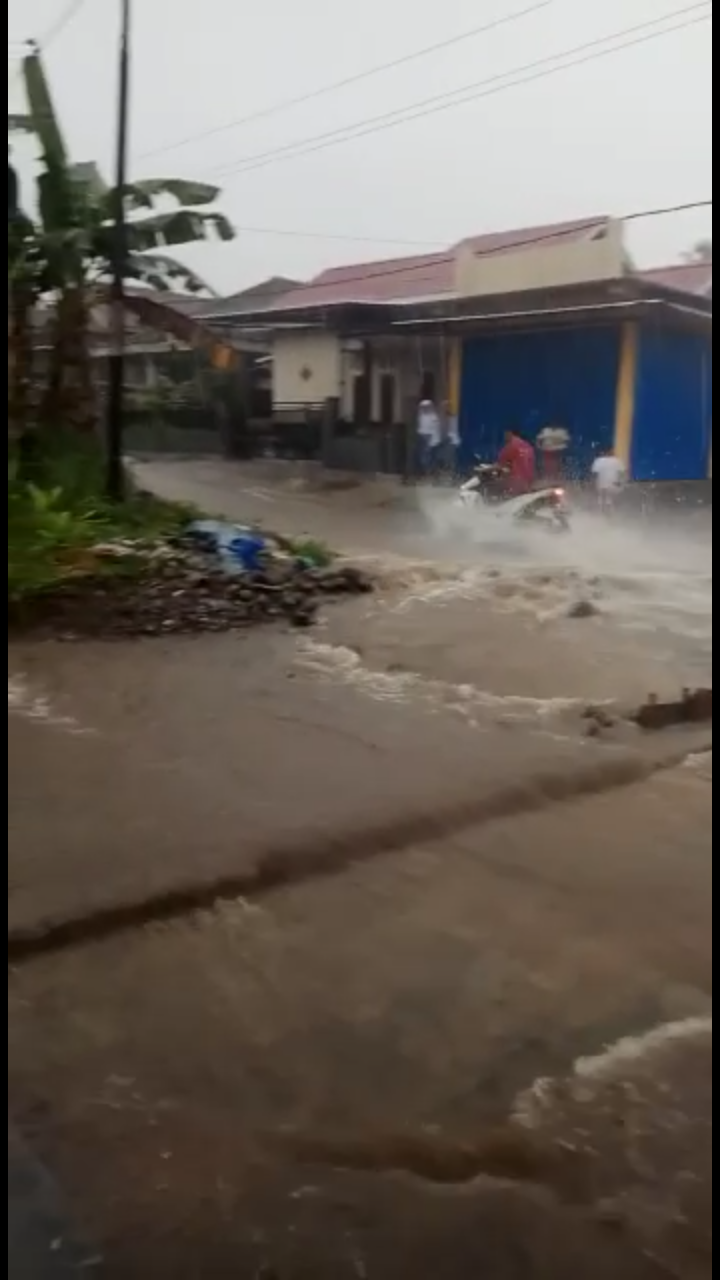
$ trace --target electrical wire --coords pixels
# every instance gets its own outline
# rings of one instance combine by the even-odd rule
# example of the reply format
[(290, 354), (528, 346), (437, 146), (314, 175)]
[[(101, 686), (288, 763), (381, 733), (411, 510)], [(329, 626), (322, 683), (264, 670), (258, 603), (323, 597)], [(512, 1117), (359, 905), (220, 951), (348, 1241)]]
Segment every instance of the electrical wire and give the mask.
[(284, 237), (370, 244), (378, 246), (384, 245), (388, 246), (395, 245), (408, 248), (414, 248), (430, 252), (442, 252), (437, 241), (417, 240), (392, 236), (385, 237), (379, 236), (354, 235), (347, 233), (326, 232), (319, 230), (305, 230), (298, 228), (284, 228), (249, 226), (241, 226), (233, 223), (235, 231), (240, 234)]
[(388, 61), (290, 98), (281, 100), (246, 115), (138, 155), (137, 160), (155, 157), (222, 133), (233, 131), (258, 120), (266, 118), (338, 91), (453, 46), (523, 19), (542, 9), (549, 7), (556, 0), (537, 0), (533, 4), (519, 10)]
[[(310, 281), (298, 287), (315, 289), (336, 288), (340, 282), (343, 288), (354, 283), (373, 281), (424, 271), (436, 266), (439, 259), (451, 258), (452, 248), (424, 255), (418, 261), (408, 260), (396, 260), (389, 266), (383, 267), (381, 263), (367, 265), (354, 276), (344, 276), (341, 282), (334, 280), (317, 283)], [(564, 222), (543, 232), (522, 236), (510, 241), (503, 240), (502, 246), (475, 250), (475, 256), (480, 258), (544, 243), (567, 236), (570, 226), (575, 235), (598, 230), (606, 219), (600, 217), (585, 220)], [(704, 199), (633, 211), (617, 219), (621, 224), (712, 208), (712, 198)], [(432, 275), (413, 274), (413, 283), (434, 279)], [(276, 291), (268, 291), (268, 296), (277, 301)], [(259, 299), (266, 295), (262, 290), (253, 295)], [(471, 239), (482, 239), (478, 236)]]
[[(240, 235), (252, 235), (272, 237), (307, 239), (382, 246), (394, 245), (422, 250), (427, 254), (437, 254), (441, 256), (448, 251), (445, 245), (438, 247), (438, 241), (408, 239), (394, 236), (378, 236), (354, 235), (348, 232), (344, 233), (288, 227), (284, 228), (240, 225), (234, 224), (235, 231)], [(712, 202), (696, 201), (651, 211), (653, 216), (665, 215), (708, 207)], [(629, 215), (627, 221), (648, 216), (642, 210), (639, 214)], [(597, 226), (597, 219), (589, 226)], [(552, 236), (565, 233), (551, 232)]]
[[(673, 33), (712, 18), (712, 4), (704, 1), (670, 12), (654, 20), (623, 29), (498, 74), (457, 90), (432, 97), (354, 124), (295, 141), (278, 148), (248, 156), (229, 166), (218, 166), (208, 172), (224, 177), (246, 173), (286, 159), (293, 159), (394, 127), (526, 84)], [(655, 30), (658, 24), (680, 16), (691, 14), (699, 9), (704, 12), (673, 26)], [(608, 49), (598, 47), (612, 40), (623, 40)], [(573, 59), (556, 67), (549, 65), (563, 58)], [(621, 38), (638, 32), (634, 39), (626, 40)], [(507, 81), (508, 77), (521, 75), (521, 79)]]
[(41, 51), (46, 52), (50, 44), (55, 42), (77, 15), (85, 3), (85, 0), (70, 0), (56, 20), (46, 31), (43, 37), (36, 42)]
[(12, 77), (13, 84), (21, 76), (23, 59), (31, 49), (45, 53), (49, 45), (59, 38), (66, 28), (73, 20), (84, 4), (86, 0), (70, 0), (70, 1), (40, 39), (29, 39), (25, 41), (16, 41), (12, 44), (24, 47), (24, 52), (17, 55), (17, 65), (13, 68)]

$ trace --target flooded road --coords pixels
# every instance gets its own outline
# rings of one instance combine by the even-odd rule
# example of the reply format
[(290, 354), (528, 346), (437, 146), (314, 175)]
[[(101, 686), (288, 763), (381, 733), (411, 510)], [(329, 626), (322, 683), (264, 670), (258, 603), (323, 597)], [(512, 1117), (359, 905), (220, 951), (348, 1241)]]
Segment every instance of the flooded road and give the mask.
[[(327, 665), (348, 670), (353, 667), (476, 688), (485, 693), (536, 698), (642, 699), (650, 692), (675, 695), (682, 686), (712, 684), (712, 513), (670, 511), (645, 519), (637, 517), (611, 523), (580, 509), (574, 517), (572, 534), (566, 538), (509, 529), (493, 513), (456, 512), (450, 491), (390, 490), (385, 484), (340, 491), (299, 491), (296, 480), (283, 486), (257, 482), (243, 467), (211, 462), (199, 464), (165, 462), (139, 465), (139, 478), (168, 496), (189, 498), (239, 520), (258, 520), (286, 532), (309, 534), (350, 555), (367, 558), (384, 583), (383, 601), (342, 613), (321, 638)], [(590, 604), (590, 618), (571, 617), (578, 607)]]
[[(581, 515), (576, 540), (527, 544), (488, 529), (458, 532), (435, 497), (394, 506), (386, 494), (280, 492), (235, 468), (170, 462), (141, 468), (146, 483), (211, 510), (316, 537), (373, 561), (381, 586), (373, 598), (329, 609), (318, 628), (111, 644), (14, 642), (9, 652), (9, 935), (41, 944), (9, 971), (9, 1103), (16, 1120), (54, 1170), (111, 1277), (229, 1275), (256, 1280), (463, 1280), (470, 1274), (502, 1280), (698, 1279), (711, 1275), (712, 847), (711, 730), (646, 740), (619, 713), (649, 694), (712, 681), (712, 553), (704, 526), (610, 528)], [(589, 738), (586, 705), (608, 703), (609, 728)], [(500, 1132), (502, 1178), (487, 1162), (487, 1134)], [(459, 1145), (464, 1179), (428, 1176), (455, 1161)]]

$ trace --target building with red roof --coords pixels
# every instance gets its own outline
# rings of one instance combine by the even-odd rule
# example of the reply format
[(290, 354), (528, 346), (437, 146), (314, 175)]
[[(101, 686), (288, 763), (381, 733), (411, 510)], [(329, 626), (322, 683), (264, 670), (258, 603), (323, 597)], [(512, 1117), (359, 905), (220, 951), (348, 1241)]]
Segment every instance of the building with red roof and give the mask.
[(353, 457), (368, 469), (409, 469), (418, 400), (432, 398), (460, 422), (460, 461), (496, 454), (505, 429), (511, 424), (532, 437), (550, 423), (563, 423), (572, 438), (567, 464), (582, 477), (599, 450), (614, 447), (637, 480), (694, 480), (708, 477), (712, 452), (712, 263), (690, 262), (651, 271), (635, 271), (624, 248), (622, 223), (599, 216), (466, 238), (442, 251), (331, 268), (243, 316), (208, 306), (204, 319), (212, 325), (251, 325), (266, 332), (272, 355), (274, 413), (278, 422), (317, 420), (316, 439), (327, 461)]

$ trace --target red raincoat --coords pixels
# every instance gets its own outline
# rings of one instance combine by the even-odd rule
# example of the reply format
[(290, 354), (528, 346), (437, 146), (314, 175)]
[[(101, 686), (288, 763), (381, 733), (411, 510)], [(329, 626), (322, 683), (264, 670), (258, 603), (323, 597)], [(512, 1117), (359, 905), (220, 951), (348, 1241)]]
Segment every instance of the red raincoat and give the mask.
[(516, 496), (530, 491), (534, 485), (536, 470), (536, 464), (535, 451), (532, 445), (519, 437), (513, 437), (503, 448), (498, 457), (498, 465), (507, 470), (507, 486), (510, 493)]

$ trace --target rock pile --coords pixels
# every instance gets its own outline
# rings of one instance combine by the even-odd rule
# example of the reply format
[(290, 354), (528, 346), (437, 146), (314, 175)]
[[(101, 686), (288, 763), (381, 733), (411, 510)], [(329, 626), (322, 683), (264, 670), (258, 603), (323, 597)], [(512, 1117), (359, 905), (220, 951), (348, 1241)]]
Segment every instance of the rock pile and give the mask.
[[(231, 575), (209, 555), (166, 545), (146, 550), (110, 544), (93, 549), (98, 559), (107, 562), (94, 572), (85, 565), (82, 575), (68, 577), (63, 583), (26, 603), (10, 619), (11, 624), (47, 631), (67, 638), (94, 636), (129, 637), (224, 631), (282, 619), (299, 628), (312, 625), (322, 600), (372, 591), (372, 583), (365, 573), (351, 566), (312, 567), (287, 557), (266, 556), (258, 570)], [(109, 573), (110, 560), (116, 561)]]

